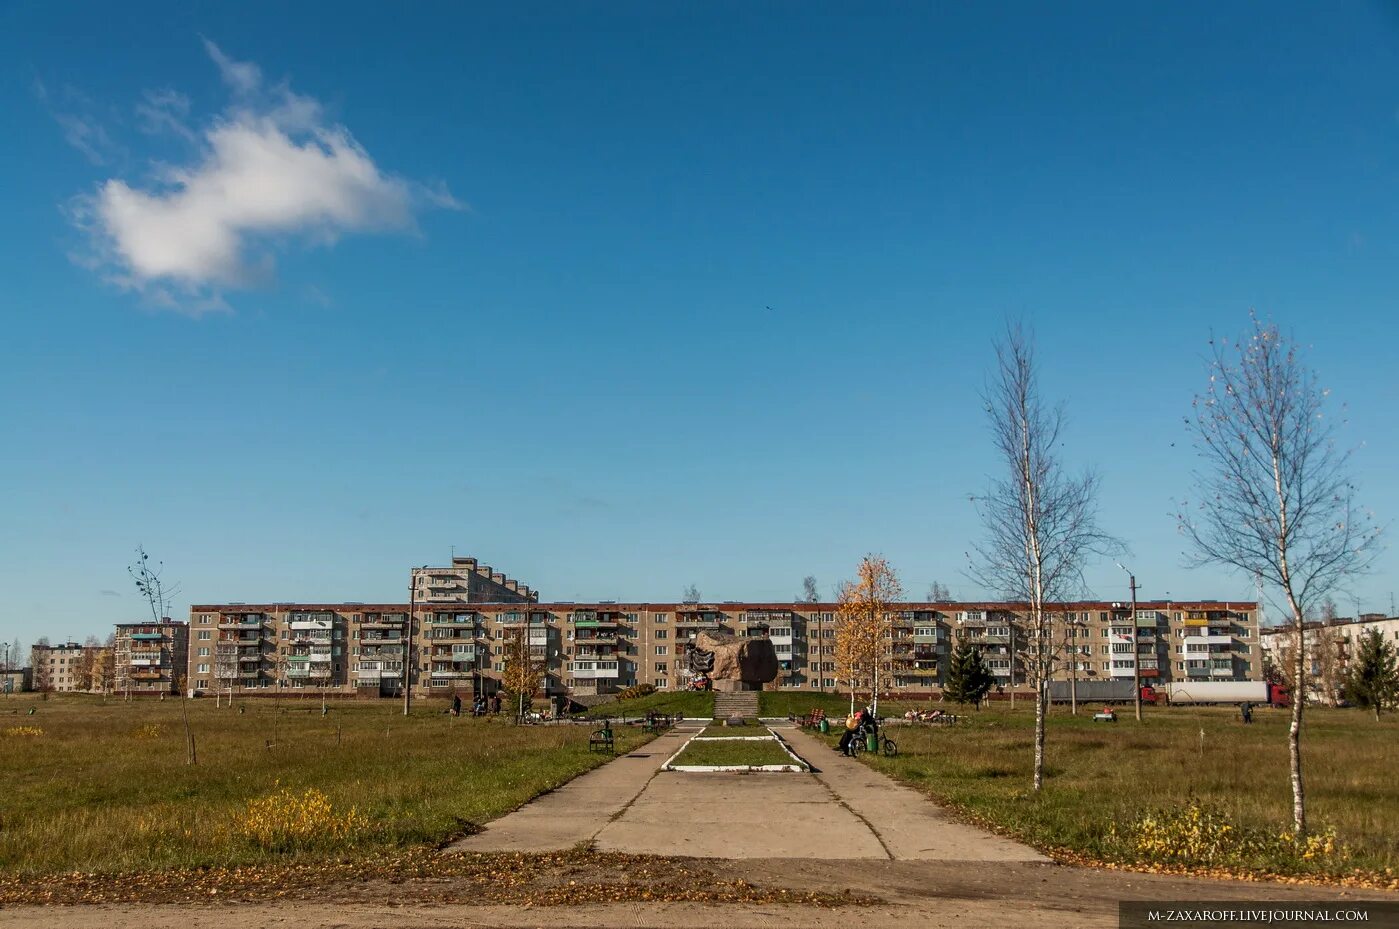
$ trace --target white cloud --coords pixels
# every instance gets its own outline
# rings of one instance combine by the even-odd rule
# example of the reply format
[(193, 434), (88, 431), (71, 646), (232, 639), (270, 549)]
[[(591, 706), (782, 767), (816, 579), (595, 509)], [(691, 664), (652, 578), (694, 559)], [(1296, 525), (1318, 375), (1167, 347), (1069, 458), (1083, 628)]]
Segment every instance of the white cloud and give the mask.
[(102, 183), (95, 194), (81, 199), (75, 218), (92, 237), (101, 264), (116, 283), (142, 292), (158, 304), (196, 314), (223, 307), (222, 290), (255, 285), (272, 273), (272, 249), (296, 238), (329, 245), (346, 232), (413, 230), (415, 210), (427, 206), (458, 208), (459, 204), (442, 187), (430, 189), (383, 172), (344, 126), (327, 122), (318, 103), (281, 86), (265, 93), (258, 66), (232, 60), (206, 39), (206, 48), (235, 94), (235, 103), (198, 132), (187, 128), (188, 99), (171, 90), (148, 94), (138, 110), (148, 129), (190, 133), (198, 150), (189, 165), (160, 167), (156, 182), (145, 189), (114, 177)]
[(262, 79), (261, 72), (256, 64), (248, 62), (239, 62), (230, 58), (214, 43), (206, 38), (202, 38), (206, 51), (218, 67), (224, 80), (237, 94), (251, 94), (260, 87)]
[(33, 83), (34, 94), (62, 130), (65, 141), (81, 153), (94, 165), (103, 166), (120, 154), (119, 147), (113, 142), (96, 112), (96, 108), (91, 100), (71, 87), (63, 86), (53, 95), (42, 81), (36, 78)]

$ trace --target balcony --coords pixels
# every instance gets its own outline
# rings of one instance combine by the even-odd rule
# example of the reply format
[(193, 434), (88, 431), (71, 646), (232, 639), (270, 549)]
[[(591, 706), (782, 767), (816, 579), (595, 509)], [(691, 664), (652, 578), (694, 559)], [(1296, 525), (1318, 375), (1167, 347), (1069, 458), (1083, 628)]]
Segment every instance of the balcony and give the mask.
[(161, 679), (164, 675), (158, 670), (134, 670), (129, 672), (129, 676), (132, 680), (141, 681), (156, 681)]
[(619, 663), (615, 661), (572, 661), (569, 666), (570, 673), (577, 679), (598, 679), (617, 678), (619, 674)]
[(162, 641), (165, 637), (163, 633), (134, 633), (129, 636), (133, 641), (142, 642), (155, 642)]
[(474, 629), (478, 623), (479, 618), (475, 613), (457, 614), (443, 614), (431, 615), (426, 621), (426, 625), (439, 628), (446, 627), (454, 627), (469, 630)]
[(476, 678), (476, 673), (472, 671), (440, 671), (435, 669), (430, 672), (430, 686), (453, 686), (453, 682), (461, 680), (470, 680)]
[(260, 630), (263, 625), (262, 619), (245, 620), (241, 619), (232, 621), (222, 621), (217, 624), (217, 628), (223, 630)]
[(406, 623), (406, 614), (367, 614), (361, 624), (361, 629), (398, 629)]

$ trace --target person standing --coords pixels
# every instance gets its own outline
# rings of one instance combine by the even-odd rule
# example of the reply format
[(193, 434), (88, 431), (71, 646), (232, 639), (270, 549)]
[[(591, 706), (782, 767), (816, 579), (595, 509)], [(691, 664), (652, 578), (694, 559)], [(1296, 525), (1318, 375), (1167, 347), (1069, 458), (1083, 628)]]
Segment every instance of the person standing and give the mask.
[(455, 693), (453, 695), (451, 707), (451, 715), (454, 717), (460, 717), (462, 702), (459, 694)]

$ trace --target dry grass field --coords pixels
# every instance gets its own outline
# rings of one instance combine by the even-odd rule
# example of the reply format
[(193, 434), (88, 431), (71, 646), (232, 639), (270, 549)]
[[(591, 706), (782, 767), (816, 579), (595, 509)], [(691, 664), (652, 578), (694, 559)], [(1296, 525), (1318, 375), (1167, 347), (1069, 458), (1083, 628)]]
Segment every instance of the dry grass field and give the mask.
[[(354, 858), (435, 844), (465, 832), (611, 758), (588, 750), (589, 725), (515, 726), (500, 718), (453, 718), (443, 713), (445, 701), (421, 701), (406, 719), (397, 701), (337, 701), (323, 717), (318, 700), (240, 700), (239, 709), (217, 708), (210, 699), (188, 701), (200, 761), (186, 766), (180, 702), (53, 695), (46, 701), (29, 694), (0, 697), (0, 873), (51, 874), (73, 870), (115, 872), (193, 866)], [(631, 728), (617, 728), (618, 752), (629, 750), (647, 739)]]
[(1260, 708), (1252, 725), (1244, 726), (1233, 708), (1147, 708), (1144, 724), (1134, 722), (1131, 709), (1118, 707), (1119, 723), (1093, 723), (1091, 705), (1076, 718), (1055, 707), (1049, 722), (1046, 787), (1039, 797), (1031, 792), (1033, 709), (998, 705), (969, 713), (969, 723), (958, 727), (890, 726), (886, 731), (900, 746), (897, 758), (864, 755), (865, 761), (978, 819), (1040, 847), (1140, 865), (1177, 863), (1294, 873), (1341, 874), (1361, 871), (1393, 876), (1399, 866), (1399, 718), (1387, 716), (1379, 723), (1361, 710), (1308, 709), (1303, 748), (1310, 828), (1319, 835), (1331, 830), (1350, 854), (1327, 853), (1320, 842), (1310, 853), (1275, 841), (1290, 829), (1291, 801), (1285, 737), (1289, 712)]

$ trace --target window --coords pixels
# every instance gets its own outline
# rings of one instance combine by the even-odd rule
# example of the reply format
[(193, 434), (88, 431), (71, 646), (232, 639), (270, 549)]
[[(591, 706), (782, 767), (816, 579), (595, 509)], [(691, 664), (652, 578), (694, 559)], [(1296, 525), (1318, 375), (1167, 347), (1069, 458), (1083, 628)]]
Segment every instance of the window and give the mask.
[(655, 638), (658, 640), (662, 640), (668, 638), (668, 630), (664, 629), (656, 629), (655, 632)]
[(197, 673), (204, 674), (209, 673), (209, 664), (205, 663), (201, 663), (197, 665)]
[(198, 640), (208, 640), (211, 638), (209, 630), (200, 630), (198, 633)]
[(655, 662), (654, 667), (655, 673), (662, 675), (666, 674), (668, 671), (668, 666), (666, 662)]
[(208, 647), (200, 647), (198, 650), (198, 657), (205, 657), (209, 656), (210, 652)]
[(668, 614), (663, 613), (653, 614), (653, 624), (665, 624), (668, 618)]
[(659, 656), (665, 656), (668, 652), (668, 647), (659, 645), (654, 647), (655, 649), (655, 654)]

